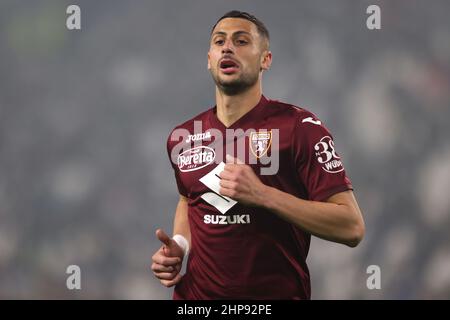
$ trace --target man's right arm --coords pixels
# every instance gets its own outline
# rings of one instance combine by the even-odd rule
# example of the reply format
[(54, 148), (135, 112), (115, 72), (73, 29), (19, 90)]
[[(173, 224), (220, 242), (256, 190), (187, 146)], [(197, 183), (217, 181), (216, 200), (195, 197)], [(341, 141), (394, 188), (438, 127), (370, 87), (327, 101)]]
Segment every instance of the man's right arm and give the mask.
[(188, 198), (182, 195), (180, 195), (175, 214), (174, 220), (173, 235), (177, 235), (178, 234), (184, 237), (188, 242), (190, 249), (191, 247), (191, 236), (189, 223), (188, 218)]
[(170, 287), (178, 283), (182, 277), (180, 273), (183, 259), (188, 253), (190, 246), (190, 231), (188, 219), (188, 205), (187, 198), (181, 195), (176, 209), (174, 221), (174, 237), (170, 238), (162, 229), (157, 229), (156, 234), (157, 238), (162, 242), (162, 246), (160, 248), (152, 257), (152, 270), (154, 274), (165, 287)]

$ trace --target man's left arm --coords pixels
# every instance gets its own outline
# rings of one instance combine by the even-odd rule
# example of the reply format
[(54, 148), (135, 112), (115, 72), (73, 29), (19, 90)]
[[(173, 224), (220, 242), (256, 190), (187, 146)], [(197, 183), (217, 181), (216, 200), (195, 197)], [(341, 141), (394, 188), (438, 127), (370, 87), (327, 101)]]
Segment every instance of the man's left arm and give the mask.
[(262, 206), (274, 212), (284, 219), (309, 232), (314, 235), (324, 239), (345, 244), (351, 247), (357, 246), (364, 236), (365, 228), (362, 215), (352, 190), (336, 193), (323, 202), (304, 200), (271, 187), (267, 187), (266, 192), (266, 196), (262, 202)]
[(221, 174), (221, 188), (220, 193), (246, 205), (259, 206), (273, 212), (289, 222), (310, 233), (323, 239), (344, 244), (354, 248), (363, 238), (365, 231), (364, 221), (358, 204), (351, 190), (336, 193), (323, 202), (300, 199), (290, 194), (264, 184), (258, 178), (250, 166), (244, 164), (235, 159), (230, 157), (227, 164)]

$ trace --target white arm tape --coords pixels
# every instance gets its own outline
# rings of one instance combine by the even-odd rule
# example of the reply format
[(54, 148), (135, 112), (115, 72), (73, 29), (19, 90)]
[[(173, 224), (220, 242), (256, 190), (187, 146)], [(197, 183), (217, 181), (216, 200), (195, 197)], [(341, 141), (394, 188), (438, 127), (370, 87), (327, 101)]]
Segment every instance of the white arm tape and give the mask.
[(177, 234), (172, 237), (172, 239), (180, 246), (184, 253), (184, 257), (186, 257), (189, 253), (189, 243), (187, 239), (183, 236), (179, 234)]

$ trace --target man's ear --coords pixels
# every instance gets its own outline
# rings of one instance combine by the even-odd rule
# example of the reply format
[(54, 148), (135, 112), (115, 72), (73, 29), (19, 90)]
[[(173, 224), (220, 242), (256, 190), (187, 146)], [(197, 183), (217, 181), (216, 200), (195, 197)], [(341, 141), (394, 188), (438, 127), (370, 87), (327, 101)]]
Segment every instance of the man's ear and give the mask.
[(272, 61), (272, 54), (270, 51), (266, 50), (265, 50), (262, 55), (261, 60), (261, 70), (267, 70), (270, 68)]
[(210, 70), (211, 69), (210, 58), (210, 54), (208, 50), (207, 59), (207, 69)]

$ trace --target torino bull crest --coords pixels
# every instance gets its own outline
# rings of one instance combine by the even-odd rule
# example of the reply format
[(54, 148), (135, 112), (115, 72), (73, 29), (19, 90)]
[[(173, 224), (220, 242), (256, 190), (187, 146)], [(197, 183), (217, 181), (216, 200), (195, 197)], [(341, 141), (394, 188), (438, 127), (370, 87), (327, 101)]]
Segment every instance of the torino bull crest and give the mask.
[(250, 149), (253, 154), (256, 158), (259, 158), (265, 155), (269, 149), (272, 141), (272, 132), (271, 130), (269, 131), (251, 132), (250, 135)]

